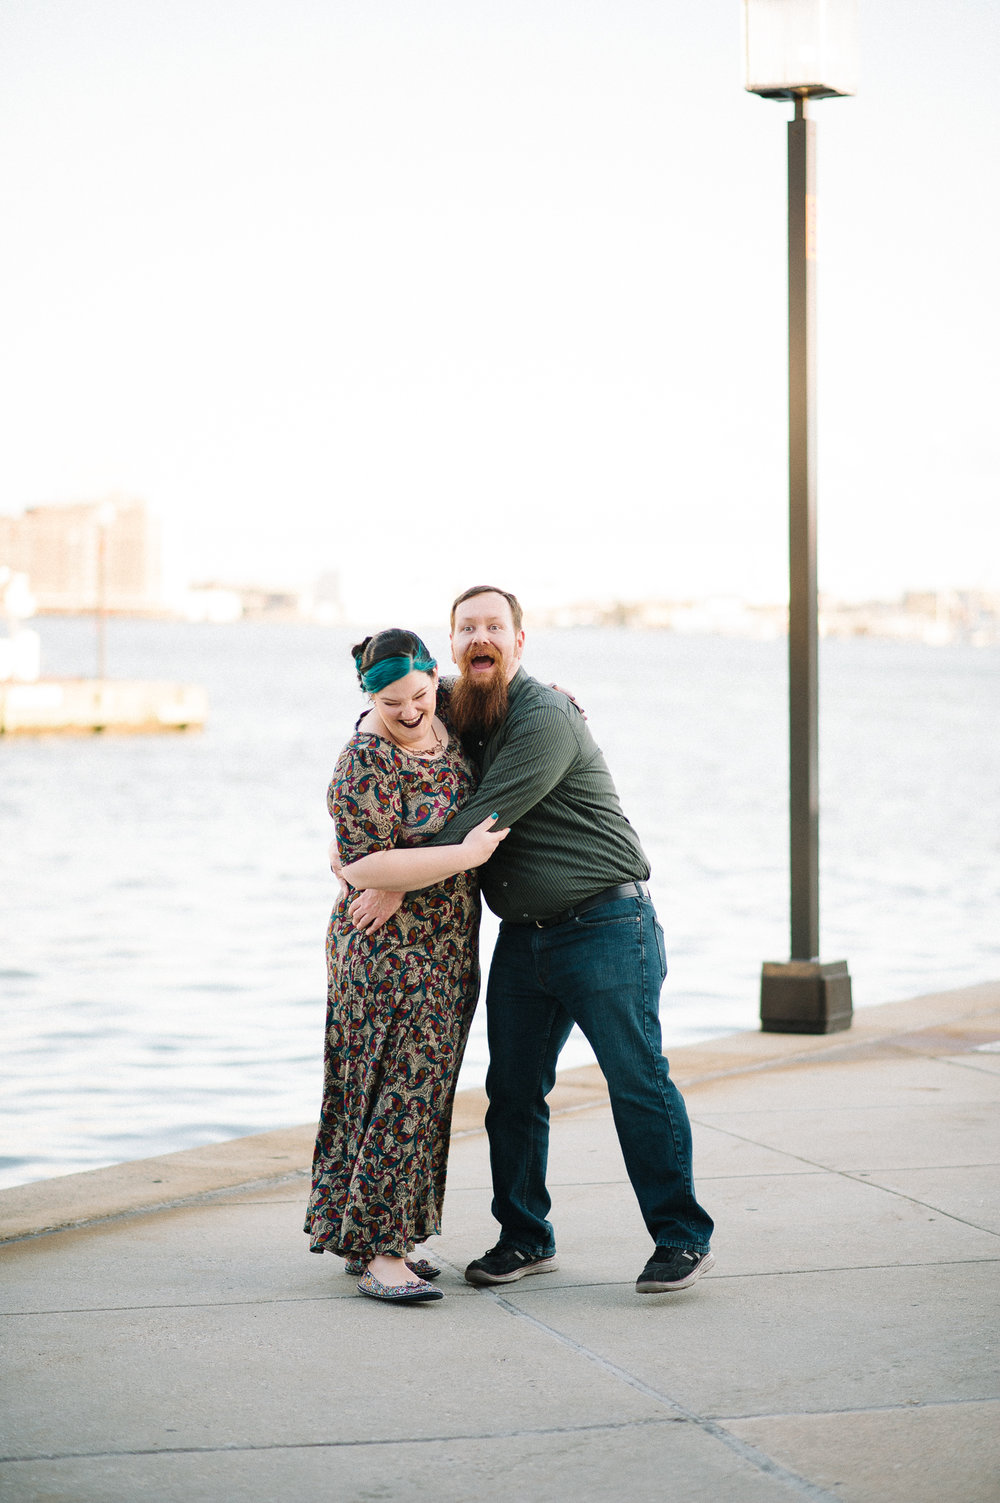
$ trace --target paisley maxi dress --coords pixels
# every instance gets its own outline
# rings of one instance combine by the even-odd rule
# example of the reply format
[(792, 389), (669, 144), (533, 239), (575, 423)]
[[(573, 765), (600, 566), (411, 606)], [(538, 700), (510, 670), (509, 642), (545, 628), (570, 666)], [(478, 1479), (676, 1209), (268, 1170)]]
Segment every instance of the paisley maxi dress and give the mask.
[[(305, 1225), (313, 1253), (328, 1251), (354, 1259), (405, 1251), (440, 1230), (454, 1090), (479, 990), (478, 936), (480, 905), (476, 873), (464, 872), (407, 896), (395, 916), (371, 937), (352, 929), (346, 898), (333, 911), (327, 935), (328, 994), (323, 1101), (313, 1163), (313, 1184)], [(356, 731), (341, 753), (327, 796), (344, 864), (374, 851), (422, 844), (472, 792), (475, 776), (455, 734), (437, 758), (419, 757), (373, 735)]]

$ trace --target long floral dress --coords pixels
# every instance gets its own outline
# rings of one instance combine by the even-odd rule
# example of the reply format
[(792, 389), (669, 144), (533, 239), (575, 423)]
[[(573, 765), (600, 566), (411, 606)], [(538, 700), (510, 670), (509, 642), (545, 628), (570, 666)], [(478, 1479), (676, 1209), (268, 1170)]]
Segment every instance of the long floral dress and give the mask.
[[(401, 1253), (440, 1230), (454, 1092), (479, 989), (478, 935), (480, 904), (475, 873), (460, 874), (407, 896), (394, 917), (371, 937), (353, 929), (348, 913), (350, 896), (333, 910), (327, 937), (328, 993), (323, 1101), (314, 1157), (312, 1190), (305, 1226), (313, 1253), (328, 1251), (367, 1261), (378, 1254)], [(341, 753), (328, 794), (341, 860), (347, 863), (373, 851), (422, 844), (468, 796), (474, 785), (473, 770), (454, 734), (443, 753), (433, 760), (416, 756), (370, 734), (356, 732)]]

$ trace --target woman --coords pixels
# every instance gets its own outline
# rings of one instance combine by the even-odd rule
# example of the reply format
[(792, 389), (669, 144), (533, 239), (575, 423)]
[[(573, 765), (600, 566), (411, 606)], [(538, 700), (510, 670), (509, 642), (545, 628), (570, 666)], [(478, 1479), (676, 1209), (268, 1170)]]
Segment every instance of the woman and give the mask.
[(426, 1279), (438, 1272), (425, 1262), (409, 1264), (405, 1254), (440, 1228), (454, 1090), (479, 989), (478, 943), (479, 895), (472, 869), (486, 861), (504, 835), (484, 821), (459, 845), (419, 849), (473, 789), (474, 771), (437, 710), (438, 668), (421, 639), (411, 632), (391, 628), (352, 648), (360, 684), (373, 701), (339, 758), (328, 796), (343, 874), (354, 887), (385, 883), (408, 894), (393, 918), (371, 936), (354, 930), (348, 910), (352, 895), (343, 897), (332, 914), (327, 940), (328, 1003), (323, 1102), (314, 1158), (313, 1185), (305, 1226), (312, 1252), (335, 1252), (347, 1258), (347, 1272), (360, 1273), (359, 1291), (377, 1299), (413, 1302), (442, 1298)]

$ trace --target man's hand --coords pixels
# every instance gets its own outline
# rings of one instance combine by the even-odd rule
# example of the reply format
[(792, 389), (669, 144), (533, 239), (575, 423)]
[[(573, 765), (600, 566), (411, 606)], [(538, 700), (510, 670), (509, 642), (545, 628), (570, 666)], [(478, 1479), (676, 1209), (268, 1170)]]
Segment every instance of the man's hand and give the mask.
[(395, 913), (401, 905), (406, 893), (384, 890), (368, 889), (359, 893), (348, 909), (355, 930), (363, 933), (372, 934), (381, 928)]

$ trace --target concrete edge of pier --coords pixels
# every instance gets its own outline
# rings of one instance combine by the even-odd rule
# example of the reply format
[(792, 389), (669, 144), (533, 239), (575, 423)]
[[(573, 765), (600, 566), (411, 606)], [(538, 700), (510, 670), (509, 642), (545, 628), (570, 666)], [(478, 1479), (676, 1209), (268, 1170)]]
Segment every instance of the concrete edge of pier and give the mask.
[[(314, 1122), (0, 1190), (0, 1244), (135, 1214), (173, 1207), (212, 1193), (274, 1182), (306, 1172), (311, 1161), (315, 1128)], [(948, 1030), (959, 1029), (967, 1036), (977, 1017), (994, 1012), (1000, 999), (1000, 982), (985, 983), (858, 1010), (850, 1030), (827, 1035), (794, 1035), (746, 1031), (669, 1050), (672, 1074), (682, 1089), (706, 1081), (797, 1065), (811, 1060), (853, 1056), (888, 1046), (905, 1047), (906, 1037), (919, 1032), (925, 1049), (928, 1030), (940, 1029), (942, 1054), (955, 1049)], [(607, 1102), (603, 1076), (595, 1064), (562, 1071), (549, 1101), (554, 1116)], [(452, 1135), (463, 1136), (483, 1131), (486, 1098), (483, 1089), (467, 1089), (457, 1093)]]

